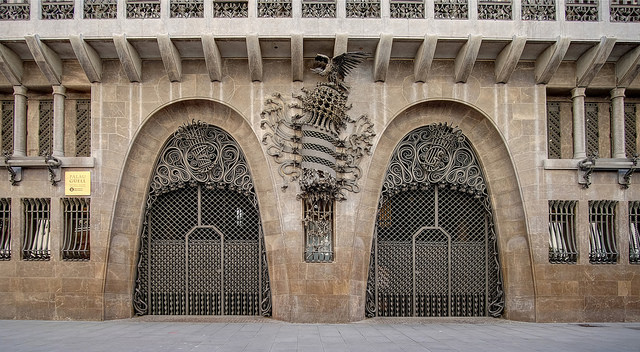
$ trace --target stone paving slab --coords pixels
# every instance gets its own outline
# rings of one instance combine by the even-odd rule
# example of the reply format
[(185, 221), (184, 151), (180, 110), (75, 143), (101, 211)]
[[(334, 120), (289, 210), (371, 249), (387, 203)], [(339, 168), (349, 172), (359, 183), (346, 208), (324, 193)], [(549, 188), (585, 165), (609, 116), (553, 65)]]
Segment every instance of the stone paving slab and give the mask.
[(0, 320), (0, 351), (23, 352), (114, 352), (137, 351), (141, 352), (184, 351), (263, 351), (284, 352), (291, 351), (314, 352), (360, 352), (385, 351), (410, 352), (414, 351), (435, 352), (470, 351), (578, 351), (582, 352), (599, 351), (640, 351), (640, 323), (547, 324), (514, 322), (501, 319), (412, 319), (378, 318), (350, 324), (292, 324), (263, 318), (243, 317), (144, 317), (132, 319), (98, 322)]

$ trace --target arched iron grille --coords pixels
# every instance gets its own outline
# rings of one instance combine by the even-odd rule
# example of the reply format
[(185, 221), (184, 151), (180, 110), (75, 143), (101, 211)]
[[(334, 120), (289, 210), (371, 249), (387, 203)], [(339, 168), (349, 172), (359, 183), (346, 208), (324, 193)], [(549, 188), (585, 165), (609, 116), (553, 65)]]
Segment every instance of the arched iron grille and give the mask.
[(469, 142), (459, 129), (443, 124), (434, 124), (411, 131), (396, 147), (386, 173), (378, 209), (377, 220), (370, 261), (367, 290), (366, 315), (370, 317), (381, 316), (501, 316), (504, 305), (504, 296), (491, 208), (480, 166)]
[(134, 301), (135, 314), (176, 315), (271, 315), (271, 297), (265, 250), (257, 202), (249, 169), (241, 149), (229, 134), (219, 128), (199, 122), (181, 127), (169, 140), (157, 161), (146, 204), (145, 219), (141, 237)]

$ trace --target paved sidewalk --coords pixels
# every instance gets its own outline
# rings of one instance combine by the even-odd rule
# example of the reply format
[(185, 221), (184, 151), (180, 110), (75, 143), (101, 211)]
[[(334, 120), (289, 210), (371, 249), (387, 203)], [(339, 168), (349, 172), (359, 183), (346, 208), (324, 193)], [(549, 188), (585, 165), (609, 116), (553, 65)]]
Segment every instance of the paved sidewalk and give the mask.
[(100, 322), (48, 321), (18, 321), (0, 320), (0, 351), (23, 352), (75, 352), (182, 351), (293, 351), (331, 352), (352, 351), (513, 351), (517, 352), (534, 351), (615, 351), (640, 352), (640, 323), (560, 324), (541, 324), (514, 322), (498, 319), (449, 320), (445, 319), (375, 319), (349, 324), (294, 324), (265, 319), (198, 319), (194, 317), (165, 321), (147, 318)]

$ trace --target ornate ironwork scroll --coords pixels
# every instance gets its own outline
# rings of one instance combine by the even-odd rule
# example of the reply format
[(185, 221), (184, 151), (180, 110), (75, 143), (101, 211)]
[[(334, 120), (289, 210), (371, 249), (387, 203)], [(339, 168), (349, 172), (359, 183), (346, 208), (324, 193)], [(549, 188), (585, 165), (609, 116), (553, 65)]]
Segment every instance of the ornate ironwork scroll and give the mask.
[(126, 14), (127, 18), (131, 19), (160, 18), (161, 8), (161, 4), (159, 0), (126, 0)]
[(380, 0), (346, 0), (346, 18), (381, 18), (381, 7)]
[(598, 0), (567, 0), (565, 4), (565, 19), (568, 21), (598, 21), (598, 7), (599, 5)]
[(425, 18), (425, 5), (423, 0), (392, 0), (390, 3), (390, 10), (391, 18)]
[(298, 180), (301, 192), (297, 196), (305, 200), (304, 222), (307, 246), (305, 257), (307, 261), (330, 261), (333, 257), (332, 251), (333, 205), (334, 200), (345, 200), (347, 191), (359, 192), (358, 181), (361, 175), (359, 164), (363, 156), (370, 153), (371, 141), (374, 135), (373, 125), (364, 114), (355, 120), (346, 114), (352, 106), (347, 104), (349, 88), (344, 81), (347, 74), (367, 56), (362, 53), (346, 53), (333, 58), (318, 54), (316, 58), (316, 67), (313, 71), (328, 78), (328, 82), (318, 83), (313, 90), (302, 89), (302, 94), (293, 97), (297, 100), (293, 103), (287, 103), (279, 92), (266, 100), (266, 106), (262, 114), (261, 127), (269, 131), (263, 136), (263, 144), (267, 145), (267, 153), (272, 156), (279, 165), (279, 172), (284, 180), (283, 190), (288, 187), (289, 182)]
[(265, 246), (260, 222), (258, 205), (249, 168), (241, 149), (231, 136), (219, 128), (199, 122), (195, 122), (179, 128), (165, 145), (156, 164), (146, 203), (145, 218), (140, 238), (140, 248), (133, 304), (136, 314), (241, 315), (271, 315), (271, 298)]
[(640, 22), (640, 2), (637, 0), (612, 0), (610, 4), (610, 18), (611, 22)]
[(439, 19), (468, 19), (468, 12), (469, 12), (467, 0), (434, 0), (434, 18)]
[(74, 1), (42, 1), (41, 7), (42, 13), (42, 19), (51, 19), (55, 20), (68, 19), (73, 19), (74, 13)]
[(478, 18), (485, 20), (512, 20), (512, 4), (511, 0), (505, 1), (480, 0), (478, 3)]
[(246, 0), (226, 1), (228, 0), (214, 0), (212, 6), (213, 4), (213, 17), (244, 18), (248, 17), (248, 1)]
[(336, 0), (304, 0), (302, 3), (302, 18), (336, 18)]
[(504, 293), (491, 205), (483, 175), (473, 148), (460, 129), (444, 124), (434, 124), (419, 128), (409, 133), (396, 147), (386, 173), (379, 202), (376, 229), (373, 241), (366, 294), (366, 316), (500, 316), (504, 308)]
[(292, 17), (292, 5), (291, 0), (258, 0), (258, 17), (281, 18), (287, 18)]
[(170, 17), (175, 18), (204, 18), (204, 0), (171, 0), (170, 3)]

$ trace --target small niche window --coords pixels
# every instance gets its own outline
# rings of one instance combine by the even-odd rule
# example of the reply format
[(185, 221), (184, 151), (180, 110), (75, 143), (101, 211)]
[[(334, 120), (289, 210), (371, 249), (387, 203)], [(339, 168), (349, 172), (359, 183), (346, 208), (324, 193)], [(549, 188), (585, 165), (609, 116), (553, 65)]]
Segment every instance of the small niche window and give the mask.
[(90, 258), (90, 200), (86, 198), (66, 198), (62, 200), (64, 212), (64, 236), (62, 250), (62, 259), (69, 261), (88, 261)]
[(22, 250), (23, 254), (23, 260), (50, 260), (50, 199), (40, 198), (27, 198), (23, 199), (24, 217), (24, 233)]
[(577, 258), (575, 227), (575, 209), (576, 201), (556, 200), (549, 200), (549, 262), (557, 264), (566, 263), (577, 263)]
[(10, 260), (11, 256), (11, 200), (6, 198), (0, 198), (0, 260)]
[(311, 197), (304, 200), (304, 217), (303, 221), (305, 230), (305, 262), (333, 262), (333, 199)]
[(618, 259), (618, 252), (616, 240), (615, 215), (615, 208), (618, 202), (607, 200), (599, 200), (597, 201), (589, 201), (589, 222), (590, 254), (589, 253), (590, 262), (594, 264), (615, 264)]
[(640, 201), (634, 201), (629, 203), (629, 223), (630, 231), (629, 254), (629, 262), (632, 264), (640, 264)]

